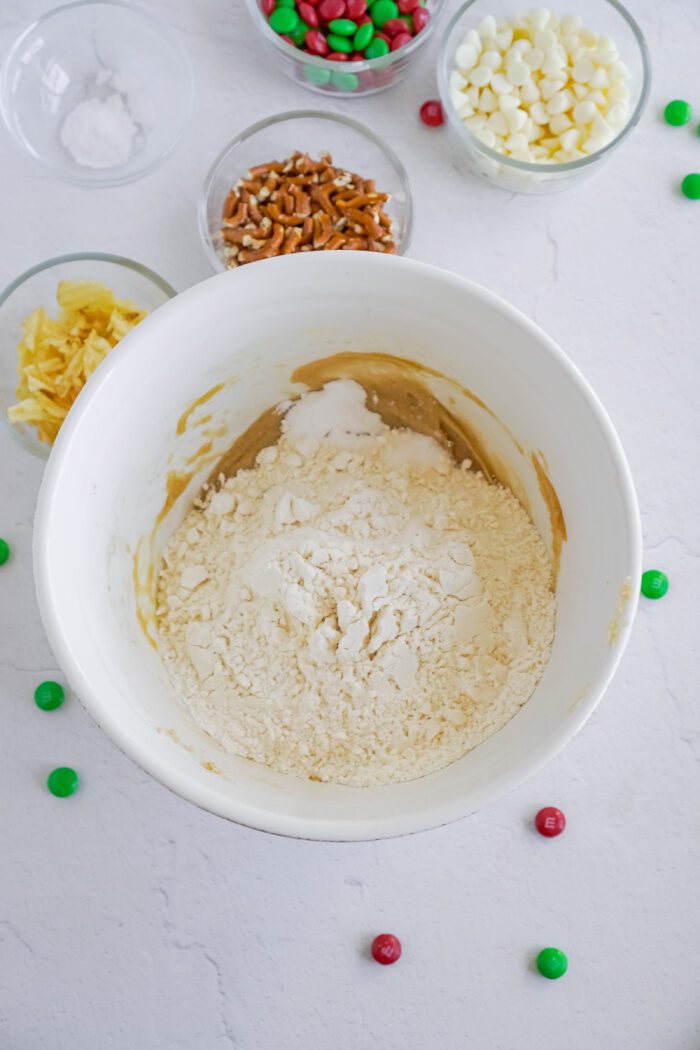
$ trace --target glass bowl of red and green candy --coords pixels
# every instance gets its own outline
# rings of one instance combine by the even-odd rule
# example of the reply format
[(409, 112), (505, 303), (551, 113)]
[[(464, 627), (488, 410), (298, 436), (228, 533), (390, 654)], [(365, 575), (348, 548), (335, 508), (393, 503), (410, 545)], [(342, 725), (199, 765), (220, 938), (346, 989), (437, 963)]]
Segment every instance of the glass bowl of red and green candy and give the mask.
[(367, 96), (386, 89), (404, 79), (418, 55), (423, 51), (446, 4), (446, 0), (307, 0), (246, 0), (249, 12), (277, 68), (294, 81), (314, 92), (352, 97)]

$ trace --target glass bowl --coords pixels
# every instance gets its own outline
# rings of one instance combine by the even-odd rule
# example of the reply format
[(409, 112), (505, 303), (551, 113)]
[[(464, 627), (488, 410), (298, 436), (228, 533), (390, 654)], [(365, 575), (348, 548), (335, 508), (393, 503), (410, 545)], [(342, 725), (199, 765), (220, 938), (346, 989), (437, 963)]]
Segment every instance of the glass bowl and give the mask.
[[(50, 11), (22, 33), (11, 48), (0, 72), (0, 111), (13, 137), (30, 155), (61, 178), (83, 185), (115, 185), (130, 182), (157, 168), (176, 145), (191, 113), (193, 87), (190, 61), (178, 36), (164, 23), (119, 0), (82, 0)], [(62, 135), (73, 149), (63, 144)]]
[(417, 56), (421, 53), (430, 38), (446, 4), (446, 0), (426, 0), (426, 7), (432, 16), (426, 27), (405, 46), (380, 58), (351, 62), (331, 61), (302, 51), (286, 41), (271, 28), (260, 7), (260, 0), (246, 0), (250, 16), (262, 36), (274, 66), (295, 82), (314, 92), (345, 97), (367, 96), (384, 90), (403, 80)]
[[(490, 15), (498, 19), (515, 15), (523, 9), (517, 0), (468, 0), (456, 13), (446, 29), (439, 53), (437, 75), (439, 91), (455, 161), (462, 170), (477, 173), (493, 184), (514, 192), (541, 193), (564, 190), (595, 173), (627, 137), (641, 117), (649, 95), (651, 76), (650, 60), (647, 45), (639, 27), (627, 10), (616, 0), (579, 0), (575, 13), (582, 18), (585, 26), (596, 33), (610, 36), (617, 44), (620, 59), (628, 66), (630, 95), (627, 121), (612, 140), (595, 153), (570, 162), (531, 163), (506, 156), (488, 147), (462, 122), (450, 98), (450, 74), (455, 66), (455, 53), (469, 29), (476, 29), (485, 16)], [(557, 2), (549, 8), (560, 15), (569, 14), (570, 4)]]
[(100, 282), (111, 288), (119, 298), (131, 299), (139, 307), (151, 312), (176, 295), (175, 289), (156, 273), (134, 261), (104, 253), (76, 253), (50, 259), (31, 268), (12, 281), (0, 294), (0, 343), (3, 352), (0, 356), (0, 418), (13, 437), (28, 451), (44, 459), (48, 458), (52, 446), (37, 439), (34, 427), (26, 424), (12, 424), (7, 418), (7, 408), (16, 401), (16, 389), (18, 381), (16, 349), (22, 335), (21, 322), (38, 307), (43, 305), (51, 317), (60, 311), (55, 297), (58, 285), (61, 280)]
[(198, 213), (200, 232), (207, 253), (216, 271), (227, 269), (221, 234), (223, 204), (231, 188), (252, 166), (277, 159), (284, 159), (297, 150), (305, 151), (315, 158), (323, 151), (329, 151), (336, 165), (352, 170), (362, 177), (376, 179), (376, 190), (390, 194), (390, 199), (384, 207), (391, 220), (398, 254), (405, 254), (409, 244), (412, 230), (412, 201), (407, 175), (401, 162), (394, 152), (369, 129), (356, 121), (336, 114), (304, 110), (280, 114), (261, 121), (248, 128), (224, 148), (214, 162), (206, 178), (199, 204)]

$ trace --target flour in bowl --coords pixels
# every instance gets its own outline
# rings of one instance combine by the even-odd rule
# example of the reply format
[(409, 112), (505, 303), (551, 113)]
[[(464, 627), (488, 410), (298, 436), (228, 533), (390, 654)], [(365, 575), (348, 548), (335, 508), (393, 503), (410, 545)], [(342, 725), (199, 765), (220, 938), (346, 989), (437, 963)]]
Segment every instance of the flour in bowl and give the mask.
[(409, 430), (390, 429), (367, 407), (365, 390), (352, 380), (337, 380), (279, 410), (285, 412), (280, 440), (259, 452), (255, 465), (209, 489), (191, 509), (166, 548), (158, 586), (160, 649), (175, 690), (199, 726), (229, 751), (285, 773), (360, 787), (415, 779), (447, 766), (505, 725), (530, 697), (548, 661), (554, 632), (555, 602), (551, 587), (552, 562), (530, 518), (512, 493), (455, 461), (434, 439)]

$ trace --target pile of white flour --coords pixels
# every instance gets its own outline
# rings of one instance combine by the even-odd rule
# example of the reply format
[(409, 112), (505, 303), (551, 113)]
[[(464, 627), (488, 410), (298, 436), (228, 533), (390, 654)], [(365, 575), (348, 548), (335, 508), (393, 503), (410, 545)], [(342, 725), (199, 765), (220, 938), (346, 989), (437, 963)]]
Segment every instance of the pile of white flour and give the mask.
[(353, 381), (339, 380), (301, 398), (287, 410), (279, 443), (261, 450), (254, 469), (242, 470), (195, 504), (167, 547), (159, 580), (158, 605), (161, 650), (175, 689), (199, 725), (228, 750), (283, 772), (360, 787), (417, 778), (446, 766), (506, 724), (531, 695), (550, 655), (555, 616), (550, 557), (529, 518), (513, 494), (454, 462), (433, 439), (405, 430), (390, 430), (365, 404), (365, 391)]

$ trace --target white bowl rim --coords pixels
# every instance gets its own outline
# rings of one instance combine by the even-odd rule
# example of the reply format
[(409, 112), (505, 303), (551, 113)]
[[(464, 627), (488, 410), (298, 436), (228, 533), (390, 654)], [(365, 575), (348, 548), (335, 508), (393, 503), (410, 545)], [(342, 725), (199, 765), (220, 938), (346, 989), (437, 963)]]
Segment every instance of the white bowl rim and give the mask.
[[(192, 113), (194, 100), (194, 75), (191, 60), (187, 49), (177, 33), (167, 23), (136, 4), (122, 0), (72, 0), (72, 2), (50, 9), (29, 24), (17, 37), (11, 45), (0, 67), (0, 114), (13, 140), (39, 164), (58, 178), (71, 184), (97, 188), (108, 188), (130, 183), (151, 174), (170, 156), (181, 140)], [(180, 126), (167, 147), (148, 165), (136, 167), (125, 174), (109, 176), (110, 169), (92, 169), (93, 175), (67, 171), (43, 159), (18, 132), (8, 101), (10, 94), (8, 86), (10, 68), (23, 42), (42, 25), (70, 10), (83, 7), (119, 8), (152, 24), (162, 36), (179, 54), (182, 65), (182, 75), (186, 78), (188, 86), (186, 105), (182, 108)], [(104, 177), (98, 177), (97, 170), (103, 171)]]
[[(416, 814), (360, 820), (351, 819), (335, 820), (283, 814), (241, 802), (174, 768), (162, 754), (124, 732), (117, 716), (86, 677), (61, 626), (57, 600), (51, 585), (51, 565), (45, 540), (52, 518), (52, 508), (69, 455), (72, 435), (116, 367), (139, 351), (138, 342), (125, 344), (120, 354), (106, 360), (92, 385), (79, 396), (59, 434), (44, 476), (34, 520), (33, 545), (34, 578), (40, 612), (51, 647), (70, 685), (94, 720), (105, 730), (119, 748), (159, 782), (179, 796), (212, 813), (257, 830), (301, 839), (335, 841), (363, 841), (387, 838), (433, 829), (458, 820), (492, 803), (526, 781), (552, 760), (588, 719), (605, 692), (626, 647), (639, 600), (635, 589), (626, 610), (626, 622), (621, 628), (616, 646), (611, 646), (586, 694), (553, 741), (525, 754), (500, 779), (470, 793), (468, 802), (457, 797)], [(640, 514), (631, 473), (619, 438), (597, 395), (564, 351), (540, 327), (497, 294), (470, 280), (430, 264), (395, 256), (383, 256), (366, 253), (343, 253), (342, 264), (347, 264), (347, 256), (366, 256), (367, 265), (408, 267), (426, 279), (440, 280), (483, 301), (535, 338), (577, 388), (587, 402), (603, 434), (612, 459), (627, 528), (628, 560), (620, 575), (637, 583), (641, 569), (642, 550)], [(211, 281), (236, 280), (231, 270), (214, 276), (194, 286), (160, 308), (172, 311), (182, 308), (185, 302), (194, 303)], [(299, 256), (278, 257), (255, 264), (281, 268), (301, 264), (293, 259), (317, 259), (318, 252)]]

